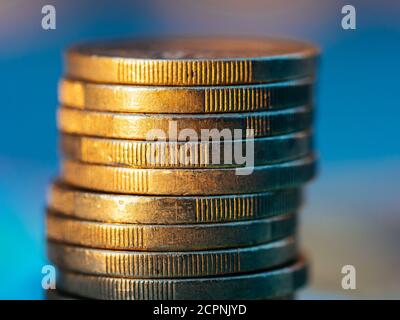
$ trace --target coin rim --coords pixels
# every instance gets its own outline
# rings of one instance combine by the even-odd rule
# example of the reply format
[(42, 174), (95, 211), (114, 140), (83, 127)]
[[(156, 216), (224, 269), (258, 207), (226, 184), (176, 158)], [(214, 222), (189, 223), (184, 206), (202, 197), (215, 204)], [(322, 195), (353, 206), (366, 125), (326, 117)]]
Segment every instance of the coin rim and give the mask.
[[(213, 249), (223, 249), (245, 247), (274, 241), (294, 234), (297, 223), (297, 215), (293, 213), (262, 219), (208, 224), (155, 225), (106, 223), (75, 219), (56, 212), (47, 211), (47, 235), (48, 239), (73, 245), (102, 249), (113, 249), (135, 251), (193, 251)], [(231, 234), (233, 231), (247, 236), (232, 238)], [(250, 233), (250, 228), (259, 230), (258, 234)], [(176, 235), (172, 242), (170, 238), (172, 234)], [(196, 232), (200, 238), (193, 238)], [(260, 230), (265, 230), (262, 234)]]
[[(202, 168), (233, 168), (244, 167), (246, 164), (236, 164), (212, 163), (212, 149), (215, 144), (220, 149), (220, 156), (224, 154), (225, 143), (229, 143), (230, 149), (235, 150), (237, 143), (243, 151), (249, 142), (254, 145), (254, 165), (258, 166), (291, 161), (303, 157), (312, 152), (314, 141), (312, 129), (276, 136), (262, 137), (254, 139), (250, 138), (240, 140), (203, 142), (165, 141), (149, 141), (109, 138), (73, 134), (61, 132), (59, 138), (61, 156), (66, 159), (91, 164), (161, 169), (159, 168), (191, 168), (195, 169)], [(177, 160), (183, 153), (192, 162), (183, 164), (180, 160), (170, 163), (169, 158), (170, 153), (178, 154)], [(164, 153), (166, 157), (161, 161), (155, 157), (148, 159), (148, 154), (157, 152)], [(285, 153), (275, 152), (280, 149), (284, 149)], [(192, 150), (189, 156), (185, 150)]]
[[(86, 44), (79, 44), (68, 49), (65, 55), (66, 74), (71, 77), (96, 82), (111, 83), (183, 86), (235, 84), (261, 83), (279, 81), (297, 78), (315, 73), (319, 57), (320, 49), (313, 44), (308, 42), (288, 39), (253, 37), (221, 37), (229, 40), (266, 41), (289, 42), (303, 46), (302, 50), (290, 54), (288, 53), (262, 57), (183, 59), (162, 59), (130, 58), (119, 56), (111, 56), (99, 54), (87, 54), (83, 53), (85, 47), (98, 46), (99, 42), (94, 42)], [(138, 67), (144, 76), (136, 78), (131, 73)], [(193, 75), (189, 78), (184, 70), (192, 70)], [(233, 72), (226, 72), (231, 67)], [(158, 41), (154, 37), (151, 42)], [(159, 71), (152, 74), (151, 70)], [(224, 69), (225, 73), (220, 72)], [(139, 39), (135, 40), (144, 41)]]
[[(48, 205), (51, 210), (79, 219), (101, 222), (118, 223), (151, 224), (191, 224), (231, 222), (271, 217), (299, 210), (303, 201), (302, 188), (286, 189), (268, 192), (249, 194), (235, 194), (207, 196), (156, 196), (108, 193), (91, 190), (78, 189), (65, 184), (57, 180), (48, 191)], [(262, 197), (261, 201), (275, 202), (274, 197), (280, 199), (272, 206), (260, 210), (256, 201)], [(157, 221), (152, 214), (148, 219), (141, 212), (152, 211), (153, 207), (160, 216)], [(176, 210), (171, 210), (162, 203), (163, 200), (173, 200), (177, 203), (172, 207)], [(252, 211), (247, 214), (240, 214), (237, 210)], [(282, 200), (289, 198), (294, 205), (289, 206), (287, 201)], [(176, 208), (182, 207), (182, 214), (177, 214)], [(139, 202), (139, 208), (135, 208), (137, 202)], [(147, 210), (142, 206), (148, 206)], [(108, 205), (109, 201), (113, 205)]]
[[(244, 194), (283, 189), (293, 188), (308, 182), (315, 176), (317, 168), (317, 159), (314, 153), (296, 160), (275, 164), (252, 167), (253, 171), (246, 175), (237, 175), (242, 170), (247, 170), (247, 168), (177, 169), (148, 169), (125, 167), (117, 167), (82, 163), (65, 159), (62, 163), (62, 180), (68, 184), (81, 188), (109, 192), (114, 192), (126, 194), (161, 195), (219, 195), (236, 193)], [(208, 180), (202, 179), (202, 186), (192, 184), (193, 179), (197, 180), (206, 176)], [(269, 179), (264, 178), (268, 173)], [(174, 182), (173, 188), (170, 182)]]
[[(87, 296), (91, 298), (108, 299), (118, 299), (129, 300), (133, 298), (131, 293), (135, 294), (136, 285), (149, 286), (149, 289), (144, 292), (137, 291), (138, 295), (143, 295), (140, 297), (136, 296), (135, 299), (160, 299), (164, 300), (175, 299), (257, 299), (273, 298), (290, 294), (306, 284), (308, 280), (308, 264), (302, 255), (296, 262), (283, 267), (262, 272), (239, 275), (218, 277), (196, 278), (172, 279), (148, 279), (120, 278), (100, 276), (85, 275), (77, 273), (67, 272), (60, 270), (59, 275), (59, 279), (60, 287), (67, 291)], [(258, 287), (263, 284), (262, 280), (266, 281), (265, 288), (268, 293), (261, 296), (259, 294), (251, 296), (247, 295), (240, 296), (243, 290), (239, 290), (240, 285), (244, 288), (249, 286), (249, 281), (256, 281), (252, 284)], [(281, 284), (274, 283), (274, 287), (271, 287), (270, 278), (278, 282), (285, 282)], [(225, 288), (223, 291), (219, 289), (219, 284), (223, 284)], [(76, 279), (74, 289), (74, 284), (70, 281), (71, 277)], [(201, 285), (203, 290), (195, 290), (197, 286)], [(201, 295), (206, 293), (206, 297)], [(222, 294), (217, 296), (218, 292)]]
[(255, 246), (217, 250), (211, 250), (162, 252), (154, 252), (110, 250), (84, 247), (48, 240), (47, 245), (47, 254), (50, 262), (64, 270), (86, 274), (119, 277), (148, 278), (178, 278), (218, 276), (254, 272), (265, 269), (275, 268), (293, 261), (298, 254), (296, 236), (290, 236), (283, 239)]
[[(291, 108), (301, 105), (311, 104), (313, 100), (314, 80), (312, 76), (283, 82), (260, 84), (253, 84), (238, 86), (195, 86), (191, 87), (151, 86), (140, 86), (86, 82), (74, 79), (64, 78), (59, 81), (58, 88), (58, 97), (60, 104), (81, 110), (107, 112), (126, 113), (147, 113), (156, 114), (160, 113), (173, 114), (211, 114), (259, 112), (279, 110)], [(294, 95), (293, 90), (302, 90), (301, 100), (297, 91)]]

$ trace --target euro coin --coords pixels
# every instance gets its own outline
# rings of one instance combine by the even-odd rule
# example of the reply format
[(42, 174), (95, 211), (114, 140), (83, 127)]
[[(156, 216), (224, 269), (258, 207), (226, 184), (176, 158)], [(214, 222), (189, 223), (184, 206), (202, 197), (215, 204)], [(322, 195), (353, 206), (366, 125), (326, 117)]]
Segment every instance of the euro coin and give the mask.
[(260, 192), (297, 187), (313, 178), (316, 170), (316, 160), (314, 156), (309, 156), (293, 161), (270, 165), (252, 167), (209, 169), (148, 169), (86, 164), (74, 161), (65, 160), (62, 165), (62, 177), (64, 181), (74, 186), (96, 190), (110, 192), (133, 194), (156, 195), (207, 195), (238, 194)]
[(204, 168), (237, 167), (245, 166), (242, 157), (251, 152), (256, 166), (292, 160), (305, 156), (312, 151), (313, 145), (311, 132), (305, 131), (286, 135), (254, 139), (250, 138), (244, 140), (222, 141), (176, 142), (164, 141), (147, 141), (112, 139), (63, 134), (60, 142), (62, 155), (66, 158), (86, 163), (119, 166), (128, 166), (146, 168)]
[(241, 84), (280, 81), (286, 79), (299, 78), (315, 73), (318, 51), (316, 47), (308, 43), (290, 40), (267, 38), (199, 37), (195, 38), (176, 38), (116, 41), (91, 43), (73, 47), (66, 53), (66, 74), (70, 77), (94, 82), (109, 83), (141, 84), (175, 86)]
[(239, 139), (243, 137), (262, 137), (289, 133), (309, 129), (312, 122), (312, 108), (308, 106), (303, 106), (294, 108), (276, 111), (244, 113), (192, 115), (186, 114), (177, 115), (167, 114), (136, 114), (89, 111), (65, 107), (61, 107), (58, 111), (58, 128), (65, 133), (103, 137), (152, 141), (156, 140), (187, 141), (221, 140), (221, 136), (226, 140)]
[(50, 209), (71, 217), (83, 220), (116, 223), (151, 224), (189, 224), (223, 222), (230, 222), (265, 218), (297, 211), (302, 203), (301, 189), (293, 189), (251, 194), (238, 194), (211, 196), (143, 196), (103, 193), (73, 188), (61, 183), (56, 183), (49, 189), (48, 204)]
[(49, 212), (47, 216), (47, 235), (50, 240), (76, 245), (95, 248), (142, 251), (186, 251), (244, 247), (269, 242), (293, 235), (295, 231), (296, 219), (295, 214), (290, 214), (269, 218), (245, 221), (197, 225), (162, 225), (116, 224), (104, 223), (74, 219)]
[(207, 87), (188, 87), (134, 86), (91, 83), (67, 79), (63, 79), (59, 85), (59, 100), (61, 104), (82, 109), (113, 112), (154, 113), (222, 113), (263, 111), (293, 107), (312, 103), (312, 79), (305, 79), (273, 84), (264, 84), (241, 86)]
[(95, 249), (68, 245), (51, 241), (48, 242), (48, 257), (52, 263), (64, 270), (87, 274), (122, 277), (145, 278), (180, 278), (213, 276), (244, 273), (268, 269), (279, 266), (294, 260), (297, 254), (296, 242), (292, 237), (286, 239), (262, 245), (233, 249), (184, 252), (155, 252), (108, 250)]
[(172, 279), (147, 279), (123, 278), (88, 275), (64, 271), (59, 272), (58, 285), (65, 291), (91, 298), (99, 299), (122, 300), (198, 300), (225, 299), (270, 299), (290, 295), (305, 284), (307, 280), (307, 268), (305, 260), (301, 259), (294, 263), (281, 268), (268, 271), (238, 275), (218, 277)]

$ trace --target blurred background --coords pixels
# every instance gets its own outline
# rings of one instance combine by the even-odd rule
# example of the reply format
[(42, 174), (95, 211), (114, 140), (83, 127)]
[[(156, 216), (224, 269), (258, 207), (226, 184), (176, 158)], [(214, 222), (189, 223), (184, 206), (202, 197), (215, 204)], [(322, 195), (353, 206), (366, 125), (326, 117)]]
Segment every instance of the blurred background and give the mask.
[[(319, 74), (317, 130), (317, 146), (320, 151), (321, 165), (319, 176), (307, 189), (307, 203), (303, 209), (301, 234), (304, 246), (312, 259), (312, 280), (308, 289), (301, 296), (305, 298), (400, 298), (400, 252), (397, 247), (400, 240), (400, 106), (399, 100), (400, 46), (400, 1), (337, 0), (322, 1), (314, 0), (221, 0), (168, 0), (126, 1), (82, 0), (76, 1), (0, 0), (0, 103), (1, 107), (0, 144), (0, 299), (38, 299), (42, 298), (41, 269), (46, 263), (44, 245), (44, 212), (46, 185), (57, 172), (57, 137), (55, 115), (57, 100), (57, 81), (62, 73), (62, 53), (66, 47), (77, 41), (121, 37), (172, 34), (219, 34), (280, 36), (314, 41), (322, 48), (322, 62)], [(343, 30), (341, 26), (341, 9), (346, 3), (356, 7), (357, 30)], [(342, 265), (354, 265), (357, 271), (357, 290), (342, 290)], [(42, 6), (52, 4), (56, 9), (56, 30), (42, 30)]]

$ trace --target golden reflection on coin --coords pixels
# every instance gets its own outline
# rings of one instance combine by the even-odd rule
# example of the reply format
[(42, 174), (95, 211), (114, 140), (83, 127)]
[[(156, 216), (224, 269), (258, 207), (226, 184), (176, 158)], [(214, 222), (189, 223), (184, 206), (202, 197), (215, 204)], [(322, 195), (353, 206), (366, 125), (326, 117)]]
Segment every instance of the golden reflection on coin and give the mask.
[(296, 262), (278, 269), (268, 271), (238, 275), (218, 277), (172, 279), (148, 279), (122, 278), (87, 275), (63, 271), (59, 273), (59, 285), (63, 290), (91, 298), (99, 299), (122, 300), (195, 300), (228, 299), (270, 299), (290, 295), (306, 283), (308, 275), (306, 261), (302, 258)]
[[(223, 136), (226, 140), (239, 139), (243, 137), (261, 137), (289, 133), (309, 129), (312, 122), (312, 109), (309, 105), (295, 108), (268, 112), (195, 115), (184, 114), (129, 114), (88, 111), (65, 107), (61, 107), (58, 111), (58, 128), (65, 133), (102, 137), (154, 141), (158, 140), (185, 141), (192, 139), (200, 140), (219, 139)], [(233, 129), (237, 129), (237, 138)]]
[(210, 87), (169, 87), (113, 85), (107, 84), (87, 83), (75, 80), (64, 79), (59, 84), (59, 100), (61, 104), (82, 109), (113, 112), (139, 113), (221, 113), (266, 111), (273, 109), (289, 108), (312, 103), (312, 79), (304, 79), (281, 83), (240, 86)]
[(210, 168), (233, 167), (242, 167), (246, 165), (242, 158), (250, 153), (256, 166), (292, 160), (305, 156), (311, 152), (313, 144), (311, 132), (304, 131), (285, 135), (255, 139), (249, 138), (244, 140), (183, 142), (146, 141), (114, 139), (62, 134), (60, 144), (62, 153), (65, 158), (86, 163), (147, 168)]
[(49, 239), (70, 244), (95, 248), (141, 251), (187, 251), (245, 247), (273, 241), (294, 235), (296, 224), (296, 218), (294, 214), (288, 214), (269, 218), (232, 222), (207, 224), (157, 225), (125, 224), (114, 224), (72, 219), (68, 217), (48, 212), (47, 219), (47, 234)]
[(51, 262), (63, 270), (95, 275), (141, 278), (179, 278), (213, 276), (245, 273), (258, 271), (273, 268), (294, 260), (297, 255), (296, 241), (293, 237), (273, 242), (250, 247), (219, 250), (164, 252), (126, 251), (97, 249), (74, 246), (48, 241), (48, 256)]
[(174, 86), (217, 85), (242, 84), (281, 81), (286, 79), (299, 78), (314, 74), (317, 62), (318, 50), (314, 45), (304, 42), (291, 40), (268, 38), (201, 37), (191, 38), (173, 38), (137, 40), (128, 40), (103, 42), (94, 42), (73, 47), (66, 53), (66, 74), (70, 77), (94, 82)]
[(259, 192), (296, 187), (312, 179), (316, 171), (316, 160), (314, 156), (308, 156), (298, 160), (270, 165), (250, 167), (211, 169), (148, 169), (87, 164), (68, 160), (62, 162), (62, 180), (74, 186), (102, 191), (132, 194), (155, 195), (206, 195), (239, 194)]
[(115, 223), (152, 224), (188, 224), (222, 222), (231, 222), (264, 218), (297, 211), (302, 201), (301, 189), (291, 189), (251, 194), (238, 194), (211, 196), (149, 196), (114, 194), (98, 192), (73, 188), (61, 183), (55, 183), (49, 191), (48, 204), (50, 209), (71, 217), (85, 220)]

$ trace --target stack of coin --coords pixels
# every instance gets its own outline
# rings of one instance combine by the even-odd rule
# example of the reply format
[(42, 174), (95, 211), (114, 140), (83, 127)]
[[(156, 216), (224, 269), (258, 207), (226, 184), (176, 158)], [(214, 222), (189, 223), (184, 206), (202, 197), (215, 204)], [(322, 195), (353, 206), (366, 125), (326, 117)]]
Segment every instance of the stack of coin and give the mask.
[(86, 44), (71, 48), (66, 55), (66, 73), (59, 86), (59, 100), (58, 127), (61, 133), (62, 169), (61, 177), (50, 187), (47, 219), (48, 257), (58, 267), (57, 287), (62, 293), (81, 297), (103, 299), (276, 299), (290, 297), (307, 281), (307, 263), (298, 250), (296, 216), (302, 201), (302, 186), (315, 175), (316, 160), (313, 154), (312, 132), (313, 94), (318, 51), (314, 46), (301, 42), (275, 39), (209, 38), (174, 38)]

